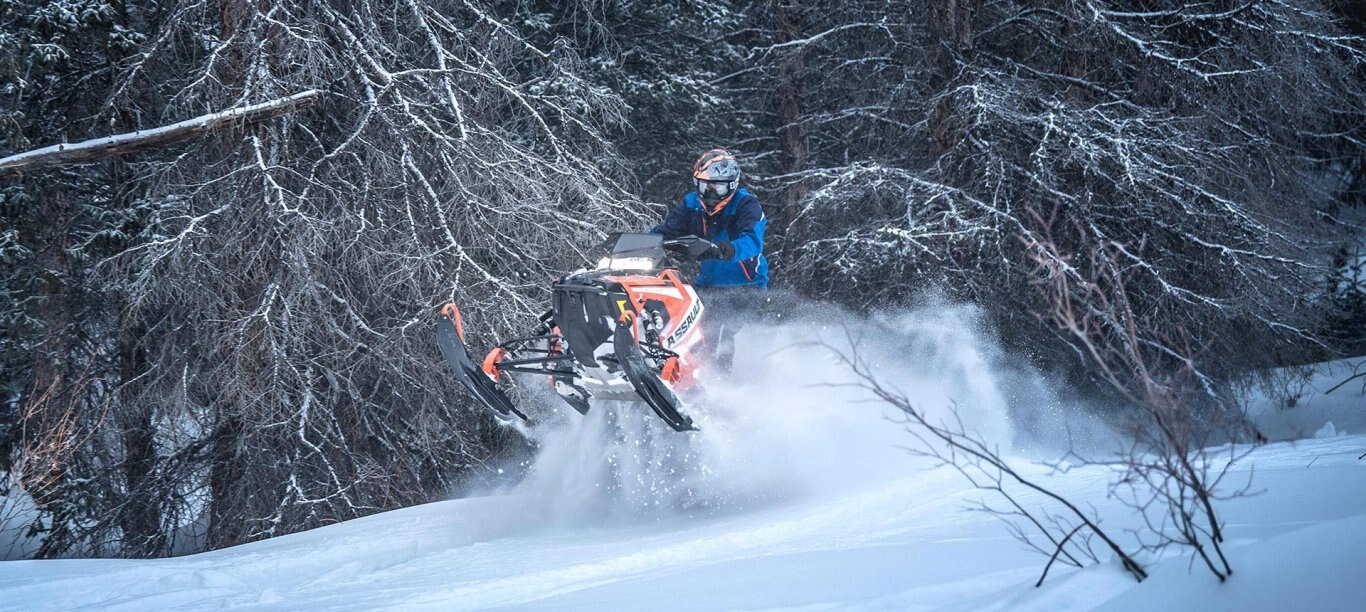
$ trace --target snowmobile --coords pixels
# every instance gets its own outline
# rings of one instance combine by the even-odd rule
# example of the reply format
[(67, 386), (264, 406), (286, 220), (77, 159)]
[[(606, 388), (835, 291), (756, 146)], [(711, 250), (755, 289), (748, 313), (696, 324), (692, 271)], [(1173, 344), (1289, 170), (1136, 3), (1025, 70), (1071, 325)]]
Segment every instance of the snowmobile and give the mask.
[(694, 235), (668, 241), (658, 234), (616, 233), (589, 253), (598, 264), (561, 277), (552, 284), (552, 304), (529, 335), (501, 342), (476, 364), (467, 348), (459, 307), (450, 302), (441, 307), (437, 325), (437, 344), (459, 382), (484, 404), (505, 419), (519, 418), (530, 423), (526, 413), (516, 407), (505, 390), (510, 373), (546, 376), (558, 395), (578, 412), (587, 415), (591, 399), (641, 401), (675, 431), (696, 430), (691, 418), (683, 413), (677, 395), (693, 385), (706, 347), (700, 323), (705, 308), (691, 284), (684, 278), (672, 254), (702, 251), (710, 244)]

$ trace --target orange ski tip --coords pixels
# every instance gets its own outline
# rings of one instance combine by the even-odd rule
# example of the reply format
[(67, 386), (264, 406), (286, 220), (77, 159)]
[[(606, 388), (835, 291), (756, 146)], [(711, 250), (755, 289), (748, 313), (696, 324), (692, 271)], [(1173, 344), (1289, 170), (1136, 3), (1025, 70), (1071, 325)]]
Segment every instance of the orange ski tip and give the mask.
[(500, 347), (496, 347), (488, 353), (483, 362), (482, 367), (483, 372), (493, 380), (498, 381), (500, 377), (500, 372), (496, 364), (506, 355), (506, 350)]
[(465, 336), (459, 310), (453, 303), (448, 303), (443, 305), (440, 311), (441, 316), (453, 321), (461, 341), (465, 342)]

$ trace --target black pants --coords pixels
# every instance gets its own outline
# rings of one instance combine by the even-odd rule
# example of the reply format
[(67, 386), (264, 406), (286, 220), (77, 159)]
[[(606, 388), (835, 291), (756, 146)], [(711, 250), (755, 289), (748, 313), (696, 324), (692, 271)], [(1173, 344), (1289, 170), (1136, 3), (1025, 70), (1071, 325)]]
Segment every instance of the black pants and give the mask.
[(750, 287), (728, 288), (696, 287), (704, 307), (702, 327), (709, 355), (714, 364), (723, 371), (730, 371), (735, 351), (734, 336), (744, 325), (758, 319), (757, 314), (764, 301), (765, 290)]

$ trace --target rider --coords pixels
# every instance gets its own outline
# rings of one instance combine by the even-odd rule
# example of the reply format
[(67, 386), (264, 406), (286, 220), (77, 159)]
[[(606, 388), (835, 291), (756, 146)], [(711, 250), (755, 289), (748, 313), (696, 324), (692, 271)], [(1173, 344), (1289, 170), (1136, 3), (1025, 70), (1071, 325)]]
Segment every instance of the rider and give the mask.
[(763, 241), (766, 219), (757, 198), (747, 190), (739, 187), (741, 171), (736, 157), (724, 148), (717, 147), (705, 151), (692, 166), (692, 175), (695, 189), (668, 213), (664, 223), (650, 230), (670, 239), (691, 235), (706, 239), (692, 246), (688, 255), (699, 261), (700, 273), (694, 280), (708, 310), (707, 326), (717, 340), (715, 351), (718, 364), (728, 371), (733, 353), (733, 337), (745, 314), (754, 308), (757, 296), (755, 292), (765, 290), (768, 282), (768, 265), (763, 253)]

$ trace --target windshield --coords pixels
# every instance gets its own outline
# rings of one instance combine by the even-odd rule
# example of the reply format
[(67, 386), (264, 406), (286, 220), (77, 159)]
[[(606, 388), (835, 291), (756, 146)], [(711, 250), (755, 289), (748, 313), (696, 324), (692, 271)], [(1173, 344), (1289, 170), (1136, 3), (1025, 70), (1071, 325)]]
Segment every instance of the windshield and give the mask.
[(597, 269), (628, 271), (650, 271), (662, 267), (665, 256), (662, 236), (657, 234), (623, 233), (613, 233), (589, 254), (597, 261)]

